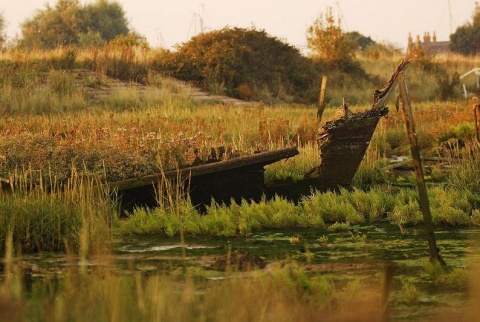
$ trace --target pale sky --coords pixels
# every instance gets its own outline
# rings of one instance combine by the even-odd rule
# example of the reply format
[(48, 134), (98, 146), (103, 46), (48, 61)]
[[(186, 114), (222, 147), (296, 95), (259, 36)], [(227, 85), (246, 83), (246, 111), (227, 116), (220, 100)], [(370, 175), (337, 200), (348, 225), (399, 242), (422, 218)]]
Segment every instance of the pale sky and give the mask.
[[(277, 37), (303, 50), (306, 46), (306, 30), (313, 22), (320, 12), (325, 12), (327, 7), (332, 7), (334, 14), (342, 18), (342, 28), (346, 31), (357, 31), (379, 42), (389, 42), (401, 48), (405, 48), (409, 31), (414, 38), (418, 34), (422, 37), (425, 32), (435, 32), (439, 41), (449, 40), (449, 36), (459, 26), (471, 21), (475, 6), (475, 0), (340, 0), (336, 1), (324, 0), (202, 0), (117, 0), (124, 9), (131, 28), (145, 36), (153, 47), (163, 46), (170, 49), (176, 44), (182, 43), (201, 31), (202, 23), (205, 31), (220, 29), (226, 26), (247, 28), (253, 26), (259, 29), (264, 29), (269, 35)], [(57, 0), (0, 0), (0, 10), (7, 22), (7, 37), (12, 38), (20, 33), (20, 23), (34, 15), (37, 10), (44, 9), (46, 3), (55, 4)], [(83, 0), (80, 2), (92, 2), (93, 0)]]

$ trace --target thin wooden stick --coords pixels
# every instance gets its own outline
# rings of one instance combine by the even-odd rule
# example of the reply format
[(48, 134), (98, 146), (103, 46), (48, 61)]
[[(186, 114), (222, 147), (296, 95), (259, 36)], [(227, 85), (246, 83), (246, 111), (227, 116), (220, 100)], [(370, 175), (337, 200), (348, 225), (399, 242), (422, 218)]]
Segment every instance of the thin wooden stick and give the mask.
[(480, 113), (480, 104), (475, 104), (473, 107), (474, 116), (475, 124), (476, 136), (477, 142), (480, 142), (480, 137), (479, 124), (479, 116), (478, 116)]
[(319, 104), (317, 112), (317, 116), (318, 120), (321, 120), (325, 107), (325, 96), (327, 81), (327, 76), (323, 76), (322, 79), (320, 94), (319, 99)]
[(399, 73), (398, 77), (400, 93), (402, 101), (402, 108), (409, 138), (412, 157), (412, 163), (415, 170), (416, 178), (419, 194), (419, 203), (422, 214), (429, 247), (431, 261), (437, 261), (443, 265), (447, 265), (441, 256), (438, 248), (436, 242), (433, 223), (429, 205), (429, 202), (426, 188), (424, 180), (424, 172), (418, 146), (417, 137), (412, 110), (407, 86), (404, 75), (404, 71)]

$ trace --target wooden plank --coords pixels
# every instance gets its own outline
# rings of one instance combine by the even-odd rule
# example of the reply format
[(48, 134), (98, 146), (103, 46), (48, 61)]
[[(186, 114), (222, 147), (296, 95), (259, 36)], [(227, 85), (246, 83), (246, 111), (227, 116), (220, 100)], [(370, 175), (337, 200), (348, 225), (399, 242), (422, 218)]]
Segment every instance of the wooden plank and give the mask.
[(165, 172), (139, 178), (129, 179), (111, 183), (107, 183), (109, 187), (119, 189), (118, 190), (135, 188), (150, 185), (160, 180), (167, 179), (185, 178), (198, 176), (221, 172), (251, 166), (257, 164), (264, 166), (278, 161), (284, 159), (298, 155), (299, 151), (295, 146), (287, 148), (273, 151), (263, 152), (251, 155), (238, 157), (233, 159), (207, 164), (189, 167), (176, 170), (170, 170)]
[[(421, 157), (422, 162), (423, 161), (438, 162), (447, 162), (449, 163), (458, 162), (458, 159), (451, 158), (437, 157)], [(409, 158), (407, 160), (396, 162), (387, 166), (383, 167), (382, 170), (389, 170), (398, 168), (407, 165), (411, 165), (413, 159)]]

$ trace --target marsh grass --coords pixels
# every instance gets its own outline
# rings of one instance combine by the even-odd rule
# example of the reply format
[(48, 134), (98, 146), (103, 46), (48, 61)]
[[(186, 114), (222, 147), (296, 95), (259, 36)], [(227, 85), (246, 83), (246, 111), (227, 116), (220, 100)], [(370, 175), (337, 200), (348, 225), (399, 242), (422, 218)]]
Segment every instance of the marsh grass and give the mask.
[(467, 226), (472, 224), (470, 215), (472, 212), (472, 207), (467, 198), (465, 189), (461, 190), (448, 189), (437, 187), (429, 189), (429, 194), (431, 201), (431, 209), (433, 222), (437, 225), (456, 226)]
[[(266, 171), (266, 181), (289, 178), (298, 180), (319, 161), (315, 142), (319, 123), (315, 116), (316, 107), (286, 105), (245, 107), (211, 104), (197, 104), (185, 95), (181, 83), (173, 83), (145, 67), (162, 55), (147, 50), (109, 46), (100, 51), (77, 51), (71, 48), (57, 49), (50, 52), (33, 52), (14, 51), (0, 54), (2, 77), (0, 102), (5, 108), (0, 121), (0, 177), (12, 180), (29, 170), (33, 186), (50, 181), (62, 186), (72, 179), (71, 169), (76, 168), (83, 177), (94, 177), (103, 182), (130, 179), (187, 166), (196, 156), (205, 161), (212, 148), (224, 147), (236, 152), (250, 153), (297, 145), (302, 155), (269, 166)], [(414, 192), (408, 191), (398, 193), (399, 201), (393, 205), (391, 196), (397, 194), (390, 187), (396, 180), (382, 170), (388, 156), (409, 153), (404, 121), (392, 108), (389, 117), (382, 119), (355, 179), (355, 190), (324, 194), (316, 193), (304, 198), (299, 205), (293, 205), (281, 198), (255, 203), (245, 201), (228, 207), (214, 204), (210, 209), (213, 218), (208, 222), (185, 200), (177, 200), (177, 208), (138, 209), (124, 224), (135, 232), (162, 232), (173, 236), (183, 230), (195, 234), (213, 232), (218, 235), (246, 234), (268, 227), (321, 227), (327, 222), (345, 222), (358, 223), (368, 219), (389, 218), (392, 222), (420, 223)], [(446, 185), (457, 190), (456, 201), (439, 191), (433, 191), (433, 209), (438, 222), (450, 225), (468, 225), (477, 222), (478, 202), (476, 196), (478, 181), (475, 160), (478, 148), (466, 141), (466, 147), (444, 149), (438, 145), (453, 130), (456, 137), (467, 138), (472, 117), (469, 104), (461, 102), (422, 102), (422, 97), (413, 97), (415, 117), (422, 154), (459, 156), (465, 153), (460, 162), (452, 162), (451, 167), (460, 170), (448, 175)], [(140, 90), (115, 91), (101, 103), (89, 101), (72, 75), (64, 71), (70, 68), (87, 68), (95, 73), (100, 84), (106, 83), (107, 75), (131, 74), (127, 81), (138, 80), (155, 86)], [(428, 96), (435, 92), (434, 77), (421, 68), (412, 65), (407, 76), (411, 90)], [(395, 69), (399, 56), (379, 61), (362, 61), (381, 87), (385, 82), (385, 69)], [(469, 66), (470, 62), (454, 57), (453, 66), (443, 61), (449, 74)], [(336, 109), (335, 104), (325, 110), (323, 122), (332, 119)], [(365, 89), (357, 88), (350, 96), (365, 95)], [(355, 110), (365, 110), (372, 104), (368, 102), (363, 106), (355, 106)], [(376, 187), (379, 183), (388, 185), (383, 193)]]
[(266, 166), (266, 170), (264, 176), (266, 183), (272, 182), (276, 180), (282, 180), (291, 179), (295, 181), (303, 179), (306, 173), (307, 173), (319, 164), (319, 155), (317, 146), (310, 142), (298, 148), (300, 154), (292, 158), (287, 159)]
[[(393, 283), (390, 299), (383, 298), (383, 285), (379, 278), (381, 271), (376, 271), (368, 278), (315, 273), (310, 266), (302, 265), (290, 260), (271, 264), (267, 270), (255, 270), (246, 275), (227, 270), (223, 279), (209, 279), (199, 275), (193, 268), (182, 273), (178, 270), (144, 273), (138, 271), (122, 272), (107, 256), (85, 271), (78, 265), (68, 265), (61, 276), (49, 272), (42, 278), (32, 279), (27, 285), (22, 261), (14, 260), (13, 239), (8, 238), (6, 244), (8, 250), (3, 261), (5, 274), (0, 283), (0, 306), (3, 321), (33, 321), (56, 320), (83, 321), (87, 320), (102, 321), (290, 321), (312, 321), (321, 318), (328, 321), (383, 321), (387, 318), (413, 318), (420, 313), (424, 320), (429, 318), (433, 321), (450, 321), (453, 316), (474, 321), (478, 315), (478, 309), (475, 305), (477, 297), (478, 277), (474, 273), (461, 269), (446, 270), (442, 265), (428, 264), (423, 269), (424, 278), (404, 278), (402, 284)], [(430, 314), (425, 314), (425, 304), (417, 306), (425, 298), (434, 298), (449, 292), (464, 290), (467, 286), (471, 291), (467, 301), (457, 305), (451, 303), (450, 309), (430, 307)], [(381, 303), (388, 303), (387, 312)]]
[(300, 208), (280, 197), (275, 197), (271, 202), (264, 199), (257, 203), (244, 200), (239, 204), (233, 202), (229, 205), (213, 203), (207, 207), (205, 216), (201, 214), (186, 200), (179, 212), (183, 221), (178, 216), (163, 207), (158, 207), (154, 209), (136, 209), (130, 217), (121, 224), (121, 230), (125, 233), (163, 233), (169, 236), (178, 235), (181, 229), (188, 234), (197, 234), (230, 237), (240, 235), (248, 235), (255, 231), (270, 228), (324, 227), (322, 218), (315, 214), (302, 213)]
[[(311, 274), (311, 270), (288, 261), (242, 277), (232, 275), (222, 280), (209, 280), (186, 269), (144, 274), (132, 271), (125, 274), (109, 258), (112, 234), (153, 233), (180, 237), (183, 246), (185, 235), (247, 236), (263, 229), (304, 228), (349, 230), (358, 223), (387, 219), (400, 226), (421, 224), (416, 189), (396, 189), (394, 180), (381, 170), (388, 156), (409, 154), (403, 119), (391, 108), (389, 118), (381, 121), (355, 179), (355, 189), (324, 193), (313, 192), (296, 205), (281, 197), (255, 202), (245, 200), (228, 205), (213, 203), (202, 216), (190, 203), (181, 184), (171, 185), (165, 180), (158, 188), (158, 207), (151, 209), (138, 208), (123, 221), (116, 220), (117, 209), (111, 193), (100, 183), (144, 176), (186, 165), (196, 150), (203, 159), (211, 148), (223, 146), (248, 153), (297, 145), (302, 155), (267, 167), (266, 181), (287, 178), (298, 179), (319, 160), (315, 143), (318, 125), (315, 107), (284, 105), (249, 108), (195, 103), (188, 96), (180, 83), (172, 82), (146, 67), (161, 63), (161, 53), (134, 48), (109, 46), (100, 51), (81, 51), (62, 47), (51, 51), (12, 51), (0, 53), (0, 177), (11, 180), (13, 192), (0, 192), (0, 253), (4, 253), (3, 275), (0, 279), (0, 320), (13, 321), (173, 321), (311, 321), (320, 318), (335, 321), (384, 321), (380, 307), (380, 284), (355, 280), (338, 282), (328, 276)], [(435, 76), (415, 64), (408, 70), (407, 79), (411, 91), (422, 154), (452, 156), (442, 187), (428, 187), (435, 225), (462, 226), (480, 226), (478, 144), (470, 141), (472, 119), (470, 102), (437, 102), (441, 84)], [(441, 267), (425, 267), (426, 283), (404, 282), (400, 289), (401, 303), (415, 304), (431, 289), (464, 290), (467, 275), (464, 269), (445, 270)], [(67, 252), (69, 263), (63, 274), (49, 274), (27, 281), (21, 253), (50, 250)], [(82, 81), (93, 89), (108, 86), (108, 75), (155, 86), (144, 90), (113, 91), (101, 102), (92, 101), (67, 69), (88, 68), (96, 77)], [(324, 115), (324, 122), (332, 118), (343, 97), (361, 109), (370, 108), (373, 90), (368, 82), (352, 89), (347, 79), (343, 88), (327, 89), (331, 99)], [(392, 56), (377, 60), (360, 59), (377, 88), (381, 88), (402, 57)], [(479, 58), (450, 56), (435, 58), (446, 69), (448, 77), (478, 67)], [(366, 243), (365, 236), (358, 235), (347, 238), (338, 238), (335, 243)], [(472, 304), (478, 296), (478, 277), (471, 280)], [(278, 95), (264, 92), (266, 100), (288, 99), (279, 88)], [(463, 313), (472, 320), (478, 320), (478, 307), (473, 307), (474, 314)], [(88, 261), (96, 255), (100, 256), (102, 264), (95, 266)], [(317, 240), (327, 248), (328, 235)], [(451, 320), (442, 315), (437, 320)]]
[(380, 220), (384, 218), (394, 210), (395, 206), (395, 195), (391, 193), (387, 193), (384, 191), (389, 189), (381, 186), (376, 186), (367, 191), (356, 189), (350, 191), (349, 196), (350, 201), (360, 214), (366, 218), (369, 218), (371, 221)]
[[(478, 195), (480, 191), (478, 183), (480, 182), (480, 162), (478, 158), (480, 151), (480, 146), (478, 142), (474, 141), (467, 141), (463, 147), (458, 144), (447, 145), (444, 150), (444, 153), (451, 158), (450, 165), (454, 170), (448, 172), (447, 177), (447, 184), (454, 189), (464, 189), (471, 192), (474, 195)], [(476, 198), (471, 198), (473, 202)]]
[(264, 199), (259, 202), (243, 201), (239, 204), (232, 202), (229, 206), (215, 203), (208, 207), (205, 216), (200, 215), (189, 202), (182, 202), (183, 224), (179, 221), (178, 216), (163, 207), (159, 207), (155, 209), (136, 209), (130, 217), (122, 222), (121, 229), (124, 233), (161, 233), (171, 236), (178, 234), (181, 226), (187, 234), (196, 234), (222, 236), (248, 235), (255, 231), (266, 229), (307, 228), (325, 228), (325, 222), (348, 222), (352, 224), (357, 224), (365, 221), (365, 217), (371, 220), (380, 220), (392, 211), (394, 197), (378, 189), (367, 193), (357, 190), (352, 194), (345, 189), (338, 194), (332, 192), (324, 193), (316, 193), (304, 198), (300, 204), (296, 205), (279, 196), (269, 200)]
[(352, 182), (352, 186), (358, 188), (366, 190), (376, 185), (389, 185), (395, 181), (391, 174), (383, 169), (388, 164), (388, 160), (385, 156), (385, 154), (382, 154), (377, 145), (373, 145), (368, 148), (365, 155), (356, 172)]
[(363, 222), (364, 219), (353, 205), (349, 202), (347, 193), (345, 189), (341, 189), (340, 195), (334, 192), (318, 193), (313, 194), (310, 196), (303, 199), (302, 203), (305, 213), (311, 216), (319, 216), (324, 222), (345, 222), (347, 221), (353, 224)]
[[(80, 52), (70, 48), (59, 49), (49, 52), (11, 52), (2, 54), (5, 64), (18, 63), (21, 69), (17, 80), (8, 81), (4, 86), (6, 95), (2, 96), (6, 110), (4, 130), (9, 136), (22, 132), (33, 132), (44, 137), (57, 132), (62, 139), (60, 143), (68, 146), (77, 161), (77, 168), (87, 158), (89, 164), (98, 162), (93, 171), (102, 173), (100, 163), (105, 162), (109, 180), (119, 180), (135, 176), (151, 174), (155, 171), (153, 165), (159, 162), (166, 168), (188, 161), (195, 149), (202, 152), (202, 156), (213, 147), (224, 146), (247, 153), (259, 150), (279, 148), (290, 145), (298, 145), (303, 155), (267, 168), (266, 176), (267, 181), (289, 177), (297, 180), (316, 163), (315, 150), (315, 136), (319, 125), (315, 117), (315, 108), (291, 106), (240, 108), (225, 106), (198, 106), (182, 94), (181, 85), (173, 85), (157, 74), (150, 71), (146, 76), (148, 82), (157, 87), (139, 91), (133, 89), (114, 91), (102, 104), (87, 102), (83, 90), (76, 86), (71, 74), (60, 68), (89, 66), (100, 75), (110, 68), (119, 68), (119, 72), (130, 70), (120, 64), (145, 66), (152, 57), (159, 57), (144, 50), (111, 46), (102, 51)], [(393, 117), (382, 121), (379, 127), (381, 132), (372, 142), (372, 147), (356, 178), (356, 185), (368, 188), (375, 180), (388, 180), (379, 169), (385, 156), (395, 151), (400, 151), (407, 144), (402, 122)], [(426, 150), (433, 148), (436, 142), (435, 135), (441, 135), (441, 126), (432, 123), (448, 118), (463, 119), (464, 112), (456, 106), (438, 106), (436, 114), (424, 112), (419, 115), (421, 145)], [(15, 111), (50, 114), (49, 118), (20, 117)], [(105, 159), (100, 150), (109, 151), (109, 155), (122, 155), (116, 160)], [(335, 109), (326, 108), (325, 121), (332, 117)], [(126, 164), (125, 168), (115, 172), (113, 163)], [(97, 152), (93, 152), (87, 145), (96, 145)], [(419, 106), (419, 112), (432, 108)], [(32, 167), (37, 170), (40, 166), (32, 163)], [(75, 116), (70, 118), (72, 110)], [(25, 163), (17, 166), (26, 167)], [(51, 114), (60, 113), (57, 117)]]
[(421, 293), (419, 289), (417, 288), (413, 282), (407, 280), (402, 284), (402, 288), (400, 296), (401, 300), (405, 302), (407, 304), (412, 305), (418, 303)]
[[(388, 220), (399, 227), (417, 225), (423, 223), (423, 217), (418, 204), (418, 192), (414, 189), (385, 188), (385, 186), (376, 186), (367, 191), (356, 189), (350, 190), (342, 189), (338, 192), (314, 192), (309, 196), (304, 197), (298, 206), (278, 196), (270, 200), (264, 199), (258, 202), (243, 200), (240, 204), (233, 201), (228, 205), (213, 202), (207, 209), (206, 214), (202, 215), (186, 200), (180, 201), (177, 209), (173, 212), (163, 206), (152, 209), (136, 208), (127, 219), (121, 222), (120, 230), (123, 234), (140, 233), (160, 233), (169, 236), (178, 235), (181, 229), (187, 234), (193, 235), (234, 236), (245, 236), (257, 231), (268, 229), (309, 228), (325, 228), (327, 224), (338, 223), (359, 224), (368, 221)], [(470, 193), (464, 189), (458, 190), (435, 187), (428, 190), (433, 221), (435, 225), (464, 227), (477, 226), (479, 222), (478, 209), (473, 207), (468, 197)], [(179, 219), (179, 212), (183, 220)]]
[(447, 290), (465, 290), (468, 285), (468, 271), (463, 268), (451, 268), (443, 266), (437, 262), (430, 262), (425, 265), (424, 269), (433, 286), (438, 289)]
[(11, 191), (3, 191), (0, 195), (0, 252), (6, 251), (3, 247), (7, 243), (10, 234), (15, 247), (23, 253), (47, 251), (64, 251), (69, 249), (87, 256), (88, 254), (97, 253), (109, 244), (111, 239), (111, 230), (116, 218), (116, 207), (111, 198), (108, 191), (102, 190), (101, 186), (91, 180), (79, 178), (75, 174), (66, 184), (44, 183), (33, 185), (33, 180), (28, 172), (24, 172), (22, 177), (11, 183)]
[[(0, 172), (1, 177), (7, 178), (18, 169), (30, 167), (35, 171), (49, 172), (59, 180), (67, 179), (72, 165), (87, 172), (100, 176), (102, 180), (115, 181), (157, 173), (159, 166), (167, 170), (184, 167), (194, 160), (196, 156), (206, 161), (212, 148), (222, 147), (243, 153), (251, 153), (255, 151), (282, 148), (293, 143), (289, 138), (301, 132), (304, 139), (307, 133), (304, 120), (314, 109), (300, 108), (293, 110), (300, 118), (298, 123), (279, 119), (277, 124), (274, 116), (279, 112), (284, 114), (290, 111), (290, 107), (265, 108), (260, 109), (218, 106), (202, 107), (194, 105), (190, 102), (184, 105), (181, 98), (165, 97), (164, 103), (136, 110), (118, 111), (88, 111), (58, 115), (42, 116), (21, 115), (0, 119), (0, 132), (3, 138), (0, 144), (0, 152), (4, 159)], [(279, 178), (291, 174), (299, 175), (316, 162), (312, 142), (305, 142), (302, 148), (305, 153), (300, 159), (283, 165), (286, 170), (279, 169)], [(152, 90), (153, 97), (167, 95), (161, 90)], [(255, 115), (260, 117), (258, 125), (251, 121)], [(150, 97), (147, 95), (140, 99), (143, 105)], [(136, 104), (138, 96), (135, 94), (131, 104)], [(120, 99), (119, 104), (126, 104), (127, 99)], [(266, 124), (261, 119), (270, 119)], [(263, 132), (257, 133), (260, 126)]]

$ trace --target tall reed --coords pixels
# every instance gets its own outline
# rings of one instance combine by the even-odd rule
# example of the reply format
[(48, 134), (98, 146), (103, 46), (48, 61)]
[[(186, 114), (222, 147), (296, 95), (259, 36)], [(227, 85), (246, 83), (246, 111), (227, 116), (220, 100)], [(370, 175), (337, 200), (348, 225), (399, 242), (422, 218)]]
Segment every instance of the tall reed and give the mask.
[(80, 178), (76, 173), (64, 184), (53, 182), (44, 182), (36, 183), (32, 177), (31, 171), (27, 170), (10, 182), (10, 187), (0, 194), (0, 252), (6, 251), (3, 247), (10, 233), (16, 248), (23, 253), (43, 251), (52, 251), (67, 250), (79, 252), (85, 256), (92, 253), (96, 253), (107, 247), (111, 239), (112, 229), (116, 216), (116, 207), (107, 190), (103, 190), (102, 186), (89, 179)]

